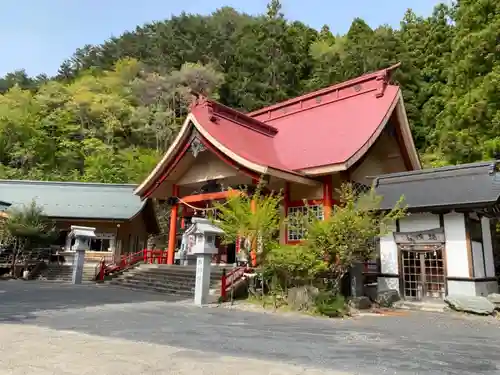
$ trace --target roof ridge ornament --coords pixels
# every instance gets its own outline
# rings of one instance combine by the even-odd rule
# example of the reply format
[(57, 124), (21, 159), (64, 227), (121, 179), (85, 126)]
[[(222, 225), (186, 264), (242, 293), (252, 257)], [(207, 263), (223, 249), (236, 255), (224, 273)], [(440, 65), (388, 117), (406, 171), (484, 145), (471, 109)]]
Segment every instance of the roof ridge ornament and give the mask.
[(378, 98), (383, 97), (384, 94), (387, 86), (388, 86), (393, 71), (401, 66), (401, 65), (400, 61), (399, 63), (393, 65), (379, 72), (378, 76), (376, 78), (377, 83), (378, 81), (378, 86), (376, 94), (377, 99)]
[(207, 105), (211, 107), (211, 104), (207, 97), (203, 94), (194, 90), (190, 90), (190, 93), (193, 97), (193, 99), (190, 106), (190, 110), (197, 106), (202, 106)]

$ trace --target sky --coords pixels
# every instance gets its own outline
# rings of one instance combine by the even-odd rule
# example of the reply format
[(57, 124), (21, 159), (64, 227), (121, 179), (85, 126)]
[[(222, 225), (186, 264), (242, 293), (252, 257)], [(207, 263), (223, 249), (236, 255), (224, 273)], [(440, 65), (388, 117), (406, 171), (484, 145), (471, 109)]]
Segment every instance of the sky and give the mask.
[[(51, 75), (55, 74), (63, 60), (71, 56), (76, 49), (87, 44), (99, 44), (112, 36), (118, 36), (127, 30), (133, 30), (136, 26), (153, 21), (164, 20), (182, 12), (208, 14), (223, 6), (232, 6), (238, 10), (251, 14), (265, 13), (267, 0), (86, 0), (2, 0), (2, 20), (0, 27), (0, 76), (18, 69), (25, 69), (30, 76), (44, 73)], [(318, 29), (326, 23), (333, 33), (345, 33), (355, 17), (363, 18), (372, 28), (385, 23), (397, 28), (406, 9), (411, 8), (419, 15), (430, 15), (435, 5), (448, 0), (282, 0), (283, 10), (287, 19), (298, 20)]]

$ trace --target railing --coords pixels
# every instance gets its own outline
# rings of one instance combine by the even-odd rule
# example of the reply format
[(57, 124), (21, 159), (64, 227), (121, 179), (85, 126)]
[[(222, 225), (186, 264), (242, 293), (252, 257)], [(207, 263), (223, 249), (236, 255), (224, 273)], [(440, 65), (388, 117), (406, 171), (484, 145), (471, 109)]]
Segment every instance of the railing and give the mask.
[(102, 257), (100, 261), (96, 267), (95, 276), (96, 281), (104, 281), (105, 276), (109, 275), (116, 272), (123, 270), (139, 262), (143, 261), (144, 257), (144, 253), (145, 249), (135, 253), (127, 254), (118, 257), (112, 256)]
[(143, 257), (144, 263), (151, 264), (167, 264), (168, 252), (168, 250), (148, 249), (144, 249), (143, 252)]
[(224, 301), (226, 300), (228, 291), (233, 291), (234, 287), (239, 280), (244, 279), (245, 273), (249, 273), (253, 270), (246, 266), (237, 267), (232, 269), (228, 272), (226, 272), (226, 269), (223, 269), (221, 280), (221, 300)]
[(110, 274), (112, 269), (115, 264), (115, 261), (114, 256), (103, 256), (98, 263), (95, 268), (95, 280), (98, 281), (104, 281), (104, 279), (105, 275)]
[(140, 262), (143, 262), (149, 264), (167, 264), (167, 258), (168, 250), (145, 249), (138, 252), (115, 257), (113, 256), (103, 257), (95, 268), (95, 279), (98, 281), (103, 281), (105, 277), (113, 273), (121, 271), (130, 267)]

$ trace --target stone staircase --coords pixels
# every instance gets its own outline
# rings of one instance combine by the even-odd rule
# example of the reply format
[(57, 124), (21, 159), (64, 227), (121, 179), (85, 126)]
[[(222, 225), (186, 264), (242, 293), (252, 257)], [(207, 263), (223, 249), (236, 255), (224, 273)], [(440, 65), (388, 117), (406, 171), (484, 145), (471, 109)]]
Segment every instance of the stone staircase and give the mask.
[[(194, 292), (196, 275), (196, 270), (195, 266), (161, 265), (142, 264), (132, 269), (126, 271), (109, 282), (109, 284), (126, 288), (131, 289), (157, 292), (165, 294), (189, 298), (194, 296)], [(211, 272), (211, 295), (216, 299), (220, 293), (220, 285), (222, 273), (222, 267), (213, 266)]]
[[(38, 278), (40, 280), (60, 282), (72, 282), (72, 265), (48, 264), (46, 268), (39, 273)], [(83, 275), (83, 281), (86, 282), (93, 281), (95, 274), (95, 265), (91, 264), (84, 266)]]

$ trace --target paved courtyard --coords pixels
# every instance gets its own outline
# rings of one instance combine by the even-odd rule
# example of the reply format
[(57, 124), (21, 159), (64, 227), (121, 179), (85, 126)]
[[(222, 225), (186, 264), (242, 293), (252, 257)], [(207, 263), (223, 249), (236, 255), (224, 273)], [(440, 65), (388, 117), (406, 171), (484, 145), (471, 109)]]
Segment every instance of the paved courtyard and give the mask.
[(200, 308), (156, 294), (143, 293), (103, 286), (76, 286), (34, 282), (2, 281), (0, 285), (0, 374), (79, 374), (120, 375), (135, 374), (260, 374), (368, 374), (500, 374), (500, 322), (486, 319), (466, 319), (428, 313), (414, 313), (403, 316), (372, 317), (344, 320), (334, 320), (255, 313), (219, 308)]

